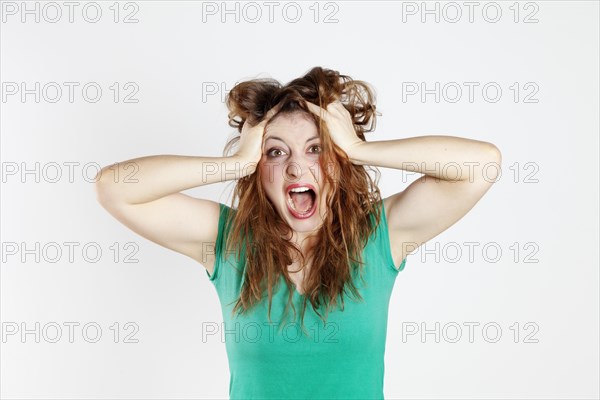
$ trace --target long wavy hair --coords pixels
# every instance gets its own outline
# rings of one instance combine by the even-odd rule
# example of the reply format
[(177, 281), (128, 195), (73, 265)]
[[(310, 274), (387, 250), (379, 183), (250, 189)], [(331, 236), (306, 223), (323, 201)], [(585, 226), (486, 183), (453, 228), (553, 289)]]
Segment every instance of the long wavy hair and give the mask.
[[(261, 183), (261, 168), (257, 167), (254, 173), (237, 180), (233, 193), (232, 209), (238, 201), (236, 212), (230, 214), (226, 222), (230, 227), (227, 247), (241, 259), (246, 259), (244, 284), (232, 312), (245, 312), (260, 301), (268, 293), (268, 313), (270, 322), (273, 290), (283, 276), (289, 291), (285, 314), (291, 305), (296, 319), (296, 310), (292, 300), (293, 290), (287, 267), (292, 264), (292, 254), (296, 254), (304, 267), (307, 260), (312, 260), (311, 267), (304, 278), (304, 299), (301, 316), (303, 322), (308, 301), (324, 323), (330, 310), (338, 304), (344, 309), (344, 292), (363, 300), (352, 279), (357, 271), (364, 282), (362, 251), (369, 237), (380, 223), (380, 211), (376, 203), (382, 200), (377, 184), (381, 175), (376, 168), (351, 163), (346, 153), (333, 142), (324, 121), (307, 108), (306, 102), (312, 103), (326, 109), (328, 104), (339, 100), (350, 113), (356, 134), (361, 140), (365, 141), (364, 133), (374, 130), (376, 122), (375, 93), (366, 82), (355, 80), (336, 71), (315, 66), (307, 74), (284, 85), (271, 78), (255, 79), (238, 83), (226, 96), (229, 125), (237, 129), (238, 134), (227, 142), (223, 153), (225, 157), (240, 139), (242, 127), (247, 119), (251, 125), (259, 124), (270, 109), (277, 105), (281, 107), (271, 120), (280, 115), (299, 114), (315, 122), (321, 141), (320, 165), (326, 188), (326, 217), (317, 233), (315, 243), (306, 256), (290, 241), (292, 229), (269, 200)], [(375, 180), (370, 176), (368, 169), (375, 172)], [(325, 310), (325, 315), (318, 311), (322, 306)]]

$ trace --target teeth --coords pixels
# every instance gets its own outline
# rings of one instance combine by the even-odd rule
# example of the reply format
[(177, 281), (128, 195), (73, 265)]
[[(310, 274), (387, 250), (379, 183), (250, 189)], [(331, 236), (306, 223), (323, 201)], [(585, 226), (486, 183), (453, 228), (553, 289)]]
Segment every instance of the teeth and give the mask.
[(288, 202), (291, 208), (295, 211), (297, 211), (295, 207), (294, 208), (294, 204), (292, 200), (293, 199), (288, 198)]
[[(287, 198), (288, 203), (292, 209), (300, 214), (307, 214), (312, 208), (303, 213), (299, 211), (295, 208), (294, 203), (289, 194), (288, 195), (288, 200)], [(312, 190), (307, 187), (298, 187), (290, 190), (289, 192), (297, 192), (295, 193), (305, 192), (309, 190)], [(313, 204), (314, 208), (315, 204)]]
[[(293, 201), (288, 195), (288, 200), (287, 198), (288, 203), (293, 210), (302, 215), (305, 214), (306, 214), (311, 211), (312, 207), (308, 210), (305, 212), (301, 212), (295, 208), (295, 206)], [(315, 204), (313, 204), (313, 207), (315, 207)]]
[(310, 190), (308, 187), (298, 187), (293, 189), (289, 190), (292, 192), (304, 192)]

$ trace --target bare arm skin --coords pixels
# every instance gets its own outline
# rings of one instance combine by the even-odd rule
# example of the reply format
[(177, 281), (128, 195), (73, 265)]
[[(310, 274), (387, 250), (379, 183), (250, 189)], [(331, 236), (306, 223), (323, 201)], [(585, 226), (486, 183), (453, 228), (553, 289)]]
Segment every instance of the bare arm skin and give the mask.
[(404, 190), (384, 199), (384, 206), (386, 210), (393, 259), (396, 266), (410, 253), (427, 241), (449, 228), (471, 210), (496, 181), (501, 163), (501, 154), (498, 148), (491, 143), (451, 136), (438, 136), (432, 135), (393, 140), (355, 143), (346, 151), (352, 162), (357, 164), (402, 169), (426, 174), (413, 182)]
[[(237, 157), (203, 157), (168, 155), (156, 155), (129, 160), (102, 169), (100, 178), (95, 182), (98, 202), (115, 218), (137, 234), (160, 245), (190, 257), (203, 265), (212, 274), (214, 263), (214, 245), (216, 241), (219, 215), (219, 203), (209, 200), (195, 198), (179, 192), (192, 188), (231, 179), (237, 179), (245, 175), (252, 167)], [(136, 170), (135, 175), (131, 174), (131, 170)], [(129, 176), (128, 182), (124, 177)]]
[(215, 254), (214, 248), (218, 233), (219, 211), (219, 203), (210, 200), (194, 198), (179, 192), (192, 188), (228, 180), (236, 180), (255, 172), (263, 150), (264, 127), (280, 107), (277, 106), (270, 110), (262, 121), (253, 127), (246, 122), (242, 128), (238, 151), (231, 157), (207, 157), (172, 155), (160, 155), (141, 157), (104, 167), (97, 178), (95, 187), (99, 203), (120, 222), (139, 235), (160, 245), (185, 255), (201, 263), (212, 276), (214, 270)]

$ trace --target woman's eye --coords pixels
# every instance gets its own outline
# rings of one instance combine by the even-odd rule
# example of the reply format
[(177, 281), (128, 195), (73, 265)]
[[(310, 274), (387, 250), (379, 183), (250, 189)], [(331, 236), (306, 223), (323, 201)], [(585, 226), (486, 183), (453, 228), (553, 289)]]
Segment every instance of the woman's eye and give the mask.
[[(272, 157), (278, 157), (286, 153), (280, 149), (275, 148), (268, 151), (267, 152), (267, 156)], [(310, 152), (313, 153), (320, 153), (322, 149), (320, 145), (314, 145), (310, 147)]]
[(267, 154), (268, 156), (275, 157), (279, 156), (281, 154), (274, 154), (274, 152), (278, 152), (281, 153), (283, 152), (279, 149), (272, 149), (267, 152)]

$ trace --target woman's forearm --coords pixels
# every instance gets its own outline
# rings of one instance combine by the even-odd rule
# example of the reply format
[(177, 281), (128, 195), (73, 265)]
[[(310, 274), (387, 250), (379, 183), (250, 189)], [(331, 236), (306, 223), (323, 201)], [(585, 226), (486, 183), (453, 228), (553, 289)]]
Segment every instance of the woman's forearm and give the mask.
[(351, 161), (356, 164), (392, 168), (421, 173), (441, 179), (454, 181), (465, 180), (472, 181), (479, 178), (490, 179), (495, 179), (495, 175), (500, 173), (501, 154), (497, 147), (491, 143), (453, 136), (430, 135), (383, 141), (362, 142), (355, 146), (347, 153)]
[(244, 162), (239, 157), (210, 157), (167, 155), (156, 155), (137, 158), (104, 167), (97, 178), (96, 183), (98, 197), (102, 201), (116, 201), (131, 204), (138, 204), (148, 202), (165, 196), (192, 188), (228, 180), (238, 179), (255, 171), (256, 164)]

